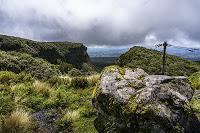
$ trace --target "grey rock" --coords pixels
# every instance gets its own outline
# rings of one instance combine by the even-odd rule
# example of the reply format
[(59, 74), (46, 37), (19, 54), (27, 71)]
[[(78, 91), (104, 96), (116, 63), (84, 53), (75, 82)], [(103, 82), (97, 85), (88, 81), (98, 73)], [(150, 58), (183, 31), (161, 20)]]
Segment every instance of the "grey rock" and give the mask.
[[(132, 70), (128, 68), (123, 69), (118, 67), (115, 68), (111, 67), (112, 71), (108, 71), (109, 68), (105, 71), (102, 74), (100, 82), (96, 96), (93, 101), (96, 108), (100, 110), (103, 114), (105, 116), (114, 118), (116, 125), (122, 125), (124, 126), (117, 127), (119, 132), (123, 131), (130, 132), (128, 131), (141, 132), (154, 132), (158, 131), (165, 132), (178, 132), (199, 131), (198, 126), (191, 130), (191, 121), (189, 121), (191, 112), (190, 108), (188, 104), (191, 100), (194, 92), (189, 83), (188, 79), (185, 77), (177, 77), (161, 75), (149, 75), (141, 69)], [(119, 72), (124, 70), (124, 74)]]

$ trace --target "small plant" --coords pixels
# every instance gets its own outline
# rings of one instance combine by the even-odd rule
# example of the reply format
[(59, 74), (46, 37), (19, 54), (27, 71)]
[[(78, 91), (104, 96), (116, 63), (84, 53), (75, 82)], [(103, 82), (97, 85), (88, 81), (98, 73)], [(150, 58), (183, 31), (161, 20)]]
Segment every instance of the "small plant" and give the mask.
[(82, 77), (76, 77), (72, 79), (71, 82), (71, 86), (75, 88), (79, 88), (84, 89), (88, 87), (89, 86), (88, 81), (86, 78)]
[(30, 115), (28, 115), (30, 114), (21, 109), (19, 109), (13, 112), (8, 116), (3, 119), (2, 124), (2, 128), (3, 132), (8, 133), (25, 133), (30, 132), (33, 125), (32, 119)]
[(36, 93), (41, 94), (46, 97), (49, 97), (50, 93), (50, 88), (49, 84), (45, 83), (46, 82), (35, 81), (35, 84), (34, 82), (33, 87)]

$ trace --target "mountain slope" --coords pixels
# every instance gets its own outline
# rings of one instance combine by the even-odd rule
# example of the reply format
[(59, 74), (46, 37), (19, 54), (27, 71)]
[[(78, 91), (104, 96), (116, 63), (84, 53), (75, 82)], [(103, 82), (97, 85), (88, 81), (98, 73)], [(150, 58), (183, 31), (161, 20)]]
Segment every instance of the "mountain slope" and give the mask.
[(26, 39), (15, 37), (3, 35), (0, 35), (0, 50), (7, 51), (13, 51), (18, 52), (27, 53), (33, 56), (34, 57), (39, 57), (44, 59), (53, 64), (57, 64), (66, 63), (72, 64), (75, 67), (81, 69), (83, 64), (85, 63), (89, 63), (90, 65), (90, 59), (87, 53), (87, 47), (80, 43), (64, 42), (42, 42), (34, 41)]
[[(162, 58), (162, 53), (158, 51), (145, 48), (136, 46), (132, 48), (129, 51), (124, 54), (122, 54), (119, 58), (117, 62), (118, 65), (123, 66), (134, 68), (141, 68), (143, 69), (150, 74), (160, 74), (161, 70)], [(176, 56), (168, 55), (167, 56), (167, 63), (166, 74), (169, 75), (190, 75), (199, 70), (200, 70), (200, 64), (192, 61), (186, 60)]]
[(39, 79), (47, 79), (51, 77), (59, 74), (58, 66), (54, 65), (49, 63), (43, 59), (39, 58), (35, 58), (28, 54), (15, 52), (9, 52), (1, 51), (0, 49), (0, 71), (11, 71), (15, 73), (19, 73), (24, 72), (29, 73), (34, 77), (38, 78)]

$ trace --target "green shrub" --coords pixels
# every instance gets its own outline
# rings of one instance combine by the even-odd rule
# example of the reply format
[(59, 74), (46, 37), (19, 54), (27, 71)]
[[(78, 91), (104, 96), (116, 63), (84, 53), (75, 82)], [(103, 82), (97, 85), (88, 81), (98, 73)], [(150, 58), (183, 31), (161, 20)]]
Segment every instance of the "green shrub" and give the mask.
[(200, 72), (198, 72), (196, 73), (191, 76), (190, 77), (189, 79), (191, 83), (193, 88), (199, 90), (200, 90)]
[(59, 70), (62, 72), (60, 73), (67, 74), (68, 72), (69, 71), (73, 68), (73, 65), (71, 64), (65, 63), (61, 63), (59, 66)]
[(62, 78), (58, 76), (54, 76), (47, 80), (47, 82), (52, 86), (57, 86), (61, 85), (70, 86), (70, 79), (66, 77)]
[(10, 85), (12, 83), (16, 83), (18, 79), (17, 80), (17, 75), (15, 73), (7, 71), (0, 71), (0, 82), (1, 84), (5, 84)]
[(24, 72), (29, 73), (34, 77), (44, 80), (49, 78), (50, 77), (57, 75), (61, 72), (58, 70), (56, 65), (53, 65), (44, 60), (40, 58), (35, 58), (30, 55), (20, 53), (16, 52), (8, 52), (0, 51), (0, 71), (11, 71), (17, 73), (19, 73)]
[(15, 109), (16, 105), (14, 101), (14, 98), (8, 93), (6, 93), (0, 92), (0, 115), (4, 115), (8, 114)]
[(56, 124), (60, 132), (68, 133), (73, 132), (73, 123), (69, 118), (67, 115), (64, 115), (61, 119), (56, 122)]
[(68, 75), (74, 77), (75, 76), (79, 76), (83, 75), (81, 71), (75, 68), (71, 69), (68, 73)]
[(79, 88), (84, 89), (88, 87), (89, 85), (88, 80), (86, 78), (82, 77), (74, 77), (76, 78), (72, 78), (71, 82), (71, 86), (75, 88)]

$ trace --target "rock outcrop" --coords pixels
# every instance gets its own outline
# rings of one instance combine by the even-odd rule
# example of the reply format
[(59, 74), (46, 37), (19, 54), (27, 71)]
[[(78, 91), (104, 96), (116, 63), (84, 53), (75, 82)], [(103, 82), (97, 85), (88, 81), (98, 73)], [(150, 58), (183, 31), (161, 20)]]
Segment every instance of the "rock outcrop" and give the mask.
[(192, 98), (194, 92), (189, 83), (188, 79), (185, 77), (176, 77), (160, 75), (149, 75), (141, 69), (137, 69), (133, 70), (129, 68), (121, 68), (116, 66), (112, 66), (105, 69), (102, 74), (100, 81), (95, 91), (94, 95), (93, 104), (98, 110), (101, 116), (105, 117), (102, 119), (107, 119), (107, 123), (113, 123), (109, 126), (111, 127), (101, 126), (107, 129), (98, 128), (100, 122), (95, 123), (98, 131), (100, 132), (104, 132), (109, 129), (112, 132), (151, 132), (155, 133), (184, 132), (196, 132), (200, 131), (198, 128), (200, 126), (198, 121), (192, 112), (188, 104)]
[(53, 64), (57, 64), (66, 63), (72, 64), (75, 67), (81, 69), (83, 64), (86, 63), (90, 64), (90, 59), (87, 53), (87, 47), (82, 44), (82, 43), (62, 42), (42, 42), (34, 41), (26, 39), (15, 37), (10, 36), (0, 35), (0, 50), (5, 51), (12, 51), (30, 54), (31, 55), (34, 57), (37, 57), (42, 58)]

